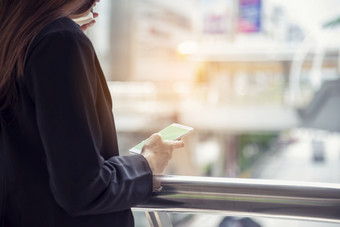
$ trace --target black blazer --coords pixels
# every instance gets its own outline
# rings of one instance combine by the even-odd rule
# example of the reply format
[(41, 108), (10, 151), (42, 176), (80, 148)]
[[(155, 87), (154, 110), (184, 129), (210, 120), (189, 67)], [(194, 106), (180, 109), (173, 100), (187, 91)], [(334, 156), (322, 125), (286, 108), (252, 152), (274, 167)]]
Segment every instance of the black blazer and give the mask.
[(142, 202), (149, 198), (152, 192), (152, 173), (146, 160), (141, 155), (127, 156), (123, 157), (119, 156), (110, 94), (97, 57), (90, 41), (73, 21), (66, 17), (55, 21), (42, 30), (35, 39), (29, 51), (24, 75), (18, 79), (17, 86), (19, 96), (17, 102), (1, 114), (0, 143), (0, 204), (1, 226), (8, 227), (108, 227), (134, 226), (130, 207)]

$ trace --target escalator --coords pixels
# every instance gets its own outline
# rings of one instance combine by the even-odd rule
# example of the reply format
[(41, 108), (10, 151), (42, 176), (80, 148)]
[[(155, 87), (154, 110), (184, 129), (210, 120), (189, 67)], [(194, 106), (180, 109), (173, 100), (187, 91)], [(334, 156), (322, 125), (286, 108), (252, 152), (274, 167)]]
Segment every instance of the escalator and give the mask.
[(325, 81), (320, 88), (315, 94), (313, 99), (306, 108), (302, 109), (298, 109), (298, 114), (300, 118), (300, 126), (306, 128), (319, 129), (328, 131), (333, 132), (340, 132), (340, 78), (335, 80)]

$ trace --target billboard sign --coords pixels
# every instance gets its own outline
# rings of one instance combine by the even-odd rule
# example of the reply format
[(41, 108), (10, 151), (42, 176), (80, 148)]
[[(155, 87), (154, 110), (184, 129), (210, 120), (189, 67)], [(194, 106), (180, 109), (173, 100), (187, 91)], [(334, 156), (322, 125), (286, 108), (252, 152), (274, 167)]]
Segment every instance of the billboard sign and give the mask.
[(261, 11), (262, 7), (261, 0), (239, 0), (239, 12), (238, 27), (238, 31), (242, 33), (256, 33), (261, 31)]

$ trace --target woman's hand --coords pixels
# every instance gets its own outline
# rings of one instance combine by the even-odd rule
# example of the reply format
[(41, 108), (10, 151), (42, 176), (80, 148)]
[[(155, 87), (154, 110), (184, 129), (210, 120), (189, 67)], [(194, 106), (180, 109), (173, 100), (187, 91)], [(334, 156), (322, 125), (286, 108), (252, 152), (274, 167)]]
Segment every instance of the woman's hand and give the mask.
[(172, 154), (173, 150), (178, 149), (184, 147), (184, 145), (183, 141), (173, 141), (163, 140), (160, 134), (156, 133), (157, 134), (153, 134), (150, 138), (148, 138), (145, 144), (142, 149), (141, 154), (145, 157), (149, 164), (152, 170), (154, 175), (157, 174), (161, 174), (164, 170), (168, 163), (172, 157)]
[[(97, 21), (93, 20), (88, 23), (84, 24), (80, 26), (81, 30), (84, 32), (94, 25), (96, 22)], [(100, 15), (96, 12), (93, 12), (93, 17), (94, 19), (98, 17)], [(100, 0), (96, 0), (91, 8), (92, 8), (91, 11), (93, 10), (93, 6), (94, 8), (99, 1), (100, 3)]]
[[(80, 26), (81, 30), (84, 32), (94, 25), (96, 22), (97, 21), (93, 20), (88, 23), (84, 24)], [(94, 11), (93, 16), (94, 19), (98, 17), (99, 15), (99, 14), (95, 12)]]

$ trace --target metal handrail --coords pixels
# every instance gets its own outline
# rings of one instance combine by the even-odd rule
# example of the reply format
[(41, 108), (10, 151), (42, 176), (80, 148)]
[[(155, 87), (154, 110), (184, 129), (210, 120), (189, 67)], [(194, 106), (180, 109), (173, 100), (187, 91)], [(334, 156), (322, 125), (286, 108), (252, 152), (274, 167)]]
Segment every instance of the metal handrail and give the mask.
[(297, 182), (255, 179), (224, 178), (202, 177), (172, 176), (156, 176), (162, 185), (162, 190), (154, 193), (151, 199), (145, 203), (138, 206), (134, 209), (152, 212), (170, 212), (199, 213), (217, 213), (230, 216), (252, 216), (299, 219), (304, 220), (333, 222), (340, 223), (340, 184), (317, 183)]

